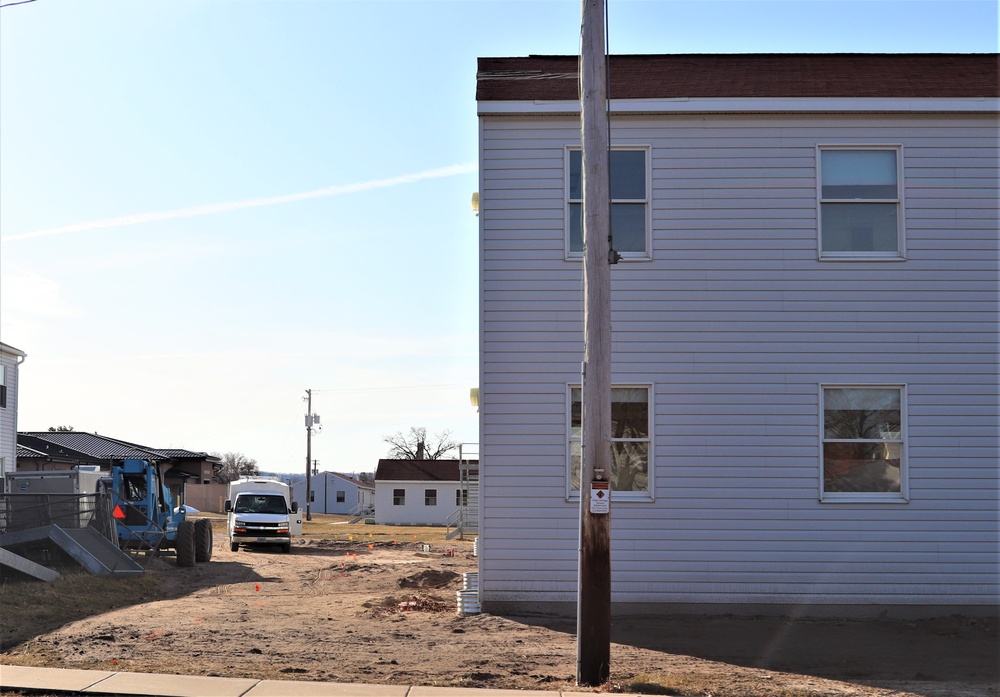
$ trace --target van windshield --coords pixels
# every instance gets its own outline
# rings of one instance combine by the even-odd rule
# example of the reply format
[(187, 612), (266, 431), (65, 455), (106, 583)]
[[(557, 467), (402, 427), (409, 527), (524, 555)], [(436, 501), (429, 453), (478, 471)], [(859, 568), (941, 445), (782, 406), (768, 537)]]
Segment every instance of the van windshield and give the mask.
[(269, 495), (242, 494), (237, 497), (234, 512), (237, 513), (287, 514), (288, 511), (284, 497), (280, 495)]

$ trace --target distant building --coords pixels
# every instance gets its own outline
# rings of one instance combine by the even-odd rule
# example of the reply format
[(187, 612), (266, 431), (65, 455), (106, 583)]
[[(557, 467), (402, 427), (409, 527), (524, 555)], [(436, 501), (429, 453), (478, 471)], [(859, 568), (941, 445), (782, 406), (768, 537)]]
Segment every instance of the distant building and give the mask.
[(456, 519), (462, 503), (462, 489), (459, 460), (410, 460), (380, 459), (375, 474), (375, 523), (380, 524), (411, 524), (444, 526)]
[(212, 483), (215, 470), (221, 467), (220, 461), (207, 453), (174, 448), (160, 449), (82, 431), (38, 431), (17, 433), (17, 471), (46, 471), (67, 470), (82, 466), (96, 466), (102, 470), (110, 470), (111, 466), (120, 464), (126, 459), (143, 459), (157, 462), (167, 484), (174, 494), (178, 495), (183, 479), (188, 497), (187, 502), (199, 509), (221, 511), (220, 485)]
[[(345, 474), (324, 471), (311, 476), (310, 482), (313, 495), (310, 507), (310, 513), (349, 515), (357, 515), (368, 513), (374, 508), (375, 488)], [(307, 501), (305, 475), (280, 474), (280, 479), (291, 486), (293, 494), (293, 500), (299, 503), (300, 509), (305, 510)]]

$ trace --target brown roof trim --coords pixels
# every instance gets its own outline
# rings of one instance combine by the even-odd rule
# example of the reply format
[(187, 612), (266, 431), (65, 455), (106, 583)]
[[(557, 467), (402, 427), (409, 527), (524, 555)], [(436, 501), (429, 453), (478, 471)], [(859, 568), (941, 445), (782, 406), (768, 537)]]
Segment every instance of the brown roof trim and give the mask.
[[(997, 53), (981, 54), (696, 54), (614, 55), (610, 57), (610, 95), (611, 99), (816, 97), (947, 98), (1000, 96)], [(578, 100), (578, 56), (533, 56), (501, 58), (482, 57), (478, 59), (477, 101), (554, 100)]]
[(412, 460), (380, 459), (375, 474), (375, 481), (439, 481), (456, 482), (460, 481), (460, 471), (459, 460)]

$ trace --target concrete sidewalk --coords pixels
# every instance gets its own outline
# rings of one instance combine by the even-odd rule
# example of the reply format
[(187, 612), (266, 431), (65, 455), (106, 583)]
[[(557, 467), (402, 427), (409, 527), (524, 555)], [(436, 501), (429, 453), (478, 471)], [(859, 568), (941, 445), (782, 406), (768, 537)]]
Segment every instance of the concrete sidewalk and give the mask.
[(23, 689), (55, 694), (138, 695), (158, 697), (584, 697), (595, 692), (541, 691), (356, 684), (320, 682), (266, 680), (161, 674), (148, 674), (91, 670), (46, 668), (0, 665), (0, 689)]

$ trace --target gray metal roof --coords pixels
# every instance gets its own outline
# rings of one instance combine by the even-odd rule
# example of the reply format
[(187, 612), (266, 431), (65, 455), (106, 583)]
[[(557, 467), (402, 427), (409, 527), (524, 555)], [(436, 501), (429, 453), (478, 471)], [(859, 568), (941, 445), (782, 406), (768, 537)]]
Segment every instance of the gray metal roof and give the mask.
[(157, 460), (170, 457), (158, 453), (153, 449), (121, 442), (94, 434), (84, 432), (68, 431), (46, 431), (44, 432), (27, 432), (19, 434), (56, 446), (64, 450), (71, 450), (91, 458), (106, 460), (122, 460), (131, 458)]

